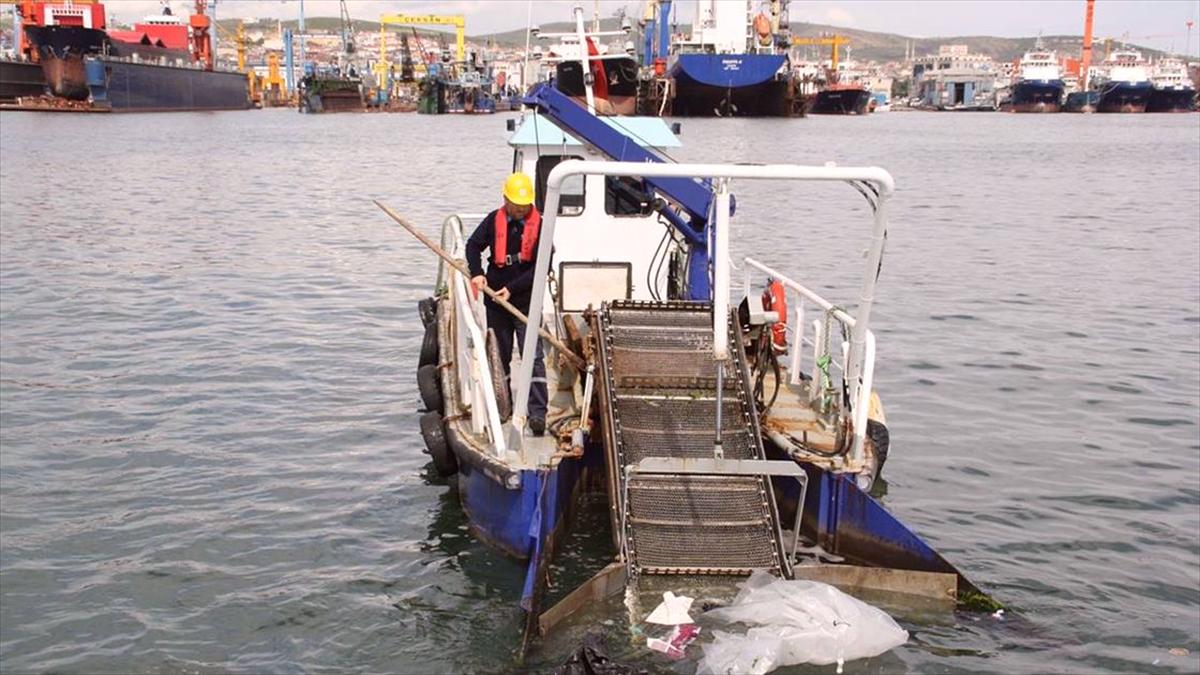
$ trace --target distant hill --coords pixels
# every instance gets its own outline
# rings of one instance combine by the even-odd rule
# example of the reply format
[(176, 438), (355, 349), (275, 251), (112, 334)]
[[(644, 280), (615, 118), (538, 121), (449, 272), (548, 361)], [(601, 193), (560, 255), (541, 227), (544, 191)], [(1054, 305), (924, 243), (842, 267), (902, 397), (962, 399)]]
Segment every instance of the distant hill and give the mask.
[[(914, 55), (921, 56), (937, 52), (940, 45), (966, 44), (971, 53), (981, 53), (1000, 61), (1017, 59), (1035, 46), (1038, 37), (1010, 38), (987, 36), (958, 36), (927, 38), (911, 38), (903, 35), (868, 31), (813, 23), (791, 22), (792, 33), (797, 36), (813, 37), (837, 33), (849, 38), (852, 55), (857, 60), (886, 62), (904, 60), (906, 46), (911, 42)], [(1044, 48), (1056, 50), (1064, 55), (1079, 54), (1082, 46), (1082, 36), (1042, 36)], [(520, 29), (474, 37), (477, 41), (488, 37), (498, 44), (513, 46), (524, 45), (526, 30)], [(573, 30), (573, 23), (557, 22), (540, 26), (542, 32), (562, 32)], [(617, 19), (606, 19), (601, 22), (603, 30), (617, 30), (619, 26)], [(1145, 55), (1155, 57), (1163, 54), (1159, 50), (1143, 47), (1138, 47)], [(1098, 59), (1104, 57), (1104, 41), (1097, 41), (1094, 45)], [(827, 48), (814, 48), (813, 55), (827, 53)], [(634, 33), (630, 39), (640, 46), (640, 38)], [(690, 25), (681, 25), (678, 30), (690, 32)]]
[[(901, 35), (844, 28), (830, 25), (793, 22), (791, 26), (793, 35), (811, 37), (836, 33), (848, 37), (853, 57), (858, 60), (886, 62), (904, 60), (906, 48), (910, 43), (914, 54), (918, 57), (937, 53), (939, 46), (953, 44), (966, 44), (971, 53), (984, 54), (998, 61), (1009, 61), (1020, 58), (1024, 53), (1034, 48), (1038, 37), (1012, 38), (989, 36), (957, 36), (926, 38), (913, 38)], [(1082, 47), (1082, 36), (1055, 35), (1041, 37), (1044, 48), (1057, 51), (1062, 56), (1080, 55)], [(1103, 59), (1105, 48), (1104, 40), (1093, 42), (1094, 53), (1097, 59)], [(1137, 46), (1147, 57), (1160, 57), (1164, 53), (1152, 48)]]
[[(897, 34), (868, 31), (821, 24), (793, 22), (791, 28), (794, 35), (811, 37), (836, 33), (849, 38), (851, 54), (856, 60), (885, 62), (902, 60), (910, 42), (915, 56), (937, 53), (939, 45), (966, 44), (971, 53), (985, 54), (1001, 62), (1016, 59), (1036, 45), (1037, 37), (1011, 38), (988, 36), (951, 36), (931, 38), (913, 38)], [(468, 41), (508, 47), (523, 47), (526, 41), (526, 29), (480, 34), (468, 34)], [(1056, 35), (1041, 37), (1044, 48), (1056, 50), (1062, 55), (1077, 55), (1081, 52), (1082, 36)], [(320, 33), (338, 33), (341, 21), (335, 17), (312, 17), (306, 19), (306, 31)], [(442, 30), (423, 28), (417, 29), (422, 39), (444, 37), (448, 42), (453, 39), (453, 30), (448, 27)], [(540, 25), (542, 33), (573, 32), (574, 24), (566, 21)], [(355, 19), (352, 23), (356, 33), (379, 32), (379, 22)], [(255, 24), (247, 23), (247, 29), (274, 30), (278, 23), (275, 19), (264, 19)], [(601, 30), (619, 30), (619, 20), (615, 18), (601, 19)], [(237, 19), (223, 19), (218, 22), (222, 28), (231, 32), (236, 30)], [(1164, 54), (1160, 50), (1137, 46), (1146, 56), (1156, 58)], [(1103, 39), (1095, 42), (1096, 58), (1103, 59), (1105, 47)], [(297, 20), (282, 21), (283, 27), (297, 30)], [(640, 47), (640, 40), (636, 30), (627, 37)], [(828, 49), (812, 47), (813, 56), (826, 53)], [(679, 31), (690, 31), (690, 25), (679, 25)], [(607, 42), (619, 44), (625, 40), (615, 39)]]

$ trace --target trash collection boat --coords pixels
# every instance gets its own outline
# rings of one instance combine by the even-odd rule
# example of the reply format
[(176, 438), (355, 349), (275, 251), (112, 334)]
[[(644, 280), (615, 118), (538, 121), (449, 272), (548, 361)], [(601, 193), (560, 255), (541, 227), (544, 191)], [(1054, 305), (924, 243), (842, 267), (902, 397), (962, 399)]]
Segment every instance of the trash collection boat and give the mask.
[[(887, 171), (873, 167), (669, 163), (665, 152), (680, 141), (659, 118), (602, 117), (550, 83), (535, 85), (523, 100), (528, 109), (509, 140), (515, 168), (533, 177), (542, 224), (528, 316), (515, 312), (529, 327), (507, 387), (500, 355), (462, 261), (467, 234), (483, 214), (458, 213), (445, 218), (438, 245), (384, 205), (385, 211), (443, 257), (433, 294), (418, 307), (426, 327), (417, 380), (426, 411), (419, 420), (423, 438), (437, 470), (454, 481), (474, 536), (527, 563), (520, 605), (526, 612), (526, 637), (545, 631), (574, 610), (643, 576), (746, 575), (762, 570), (783, 578), (807, 578), (930, 596), (968, 606), (996, 606), (958, 570), (868, 494), (888, 457), (889, 435), (880, 400), (873, 388), (875, 337), (869, 326), (894, 184)], [(743, 258), (742, 302), (731, 302), (730, 229), (734, 185), (751, 180), (844, 182), (865, 197), (873, 214), (859, 303), (852, 313), (753, 257)], [(608, 494), (615, 560), (604, 571), (546, 611), (541, 608), (550, 561), (568, 529), (575, 499), (590, 489)], [(528, 405), (539, 338), (555, 349), (545, 360), (550, 397), (546, 436), (530, 434)], [(804, 552), (815, 548), (845, 564), (824, 565)], [(767, 279), (764, 295), (753, 285)]]

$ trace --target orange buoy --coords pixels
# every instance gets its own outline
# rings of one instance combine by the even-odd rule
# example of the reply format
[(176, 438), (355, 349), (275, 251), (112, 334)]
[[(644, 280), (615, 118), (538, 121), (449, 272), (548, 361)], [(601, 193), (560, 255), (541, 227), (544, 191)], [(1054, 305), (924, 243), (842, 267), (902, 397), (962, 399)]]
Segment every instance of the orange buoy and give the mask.
[(772, 336), (772, 344), (774, 351), (778, 354), (785, 353), (787, 349), (787, 335), (786, 331), (787, 311), (786, 289), (781, 281), (777, 279), (770, 279), (765, 290), (762, 295), (762, 309), (777, 312), (777, 321), (771, 326)]

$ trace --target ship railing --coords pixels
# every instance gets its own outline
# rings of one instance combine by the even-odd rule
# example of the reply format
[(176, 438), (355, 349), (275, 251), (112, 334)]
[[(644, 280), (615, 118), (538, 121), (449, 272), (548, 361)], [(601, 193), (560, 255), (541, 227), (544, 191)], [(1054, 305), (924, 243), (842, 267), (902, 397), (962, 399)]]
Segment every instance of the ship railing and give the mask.
[[(451, 336), (454, 346), (453, 372), (458, 386), (460, 404), (469, 408), (472, 432), (477, 435), (487, 435), (496, 458), (507, 459), (507, 444), (500, 415), (487, 354), (487, 330), (486, 313), (482, 299), (470, 285), (470, 280), (456, 268), (439, 261), (436, 286), (444, 301), (453, 301), (455, 308), (455, 325)], [(485, 214), (454, 214), (443, 220), (440, 245), (459, 261), (465, 258), (464, 220), (471, 222), (481, 221)]]
[[(811, 349), (808, 396), (810, 405), (823, 412), (832, 403), (824, 398), (831, 393), (833, 405), (841, 401), (840, 392), (844, 389), (855, 391), (847, 375), (850, 341), (835, 337), (851, 335), (857, 323), (855, 317), (809, 288), (747, 255), (744, 259), (743, 292), (749, 303), (754, 301), (751, 296), (753, 271), (757, 270), (778, 281), (799, 300), (794, 303), (788, 298), (787, 307), (795, 307), (794, 317), (775, 317), (785, 323), (789, 341), (787, 374), (789, 385), (800, 386), (803, 380), (803, 353)], [(861, 456), (872, 390), (876, 343), (874, 333), (867, 329), (860, 386), (851, 402), (852, 427), (855, 433), (852, 456)], [(806, 323), (809, 302), (815, 305), (820, 317)], [(807, 335), (811, 325), (812, 336)]]

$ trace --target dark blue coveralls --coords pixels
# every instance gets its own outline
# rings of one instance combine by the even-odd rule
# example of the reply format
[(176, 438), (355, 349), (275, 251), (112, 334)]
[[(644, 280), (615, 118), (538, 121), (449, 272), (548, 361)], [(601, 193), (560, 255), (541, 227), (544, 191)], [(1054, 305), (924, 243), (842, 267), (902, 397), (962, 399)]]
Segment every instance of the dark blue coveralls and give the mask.
[[(508, 217), (507, 252), (491, 251), (486, 277), (488, 286), (496, 291), (506, 287), (510, 293), (508, 302), (528, 315), (535, 266), (535, 262), (521, 262), (518, 257), (525, 221)], [(486, 296), (485, 303), (488, 327), (495, 332), (507, 383), (510, 373), (514, 333), (517, 340), (517, 349), (521, 350), (525, 337), (527, 326)], [(466, 243), (466, 257), (471, 277), (484, 274), (481, 262), (483, 249), (493, 249), (496, 211), (492, 211), (481, 222)], [(529, 420), (546, 420), (548, 395), (542, 344), (538, 338), (528, 405)], [(508, 255), (507, 262), (503, 267), (495, 264), (496, 257)]]

